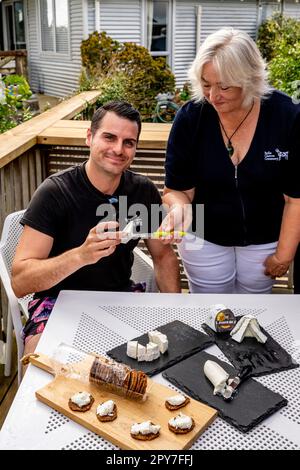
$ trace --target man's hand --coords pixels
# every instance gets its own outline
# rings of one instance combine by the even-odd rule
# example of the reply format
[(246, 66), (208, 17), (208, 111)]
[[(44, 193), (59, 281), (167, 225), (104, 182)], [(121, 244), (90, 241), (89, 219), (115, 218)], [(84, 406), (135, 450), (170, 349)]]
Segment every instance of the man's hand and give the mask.
[(267, 257), (264, 263), (265, 268), (264, 274), (271, 277), (273, 279), (276, 277), (280, 277), (284, 275), (287, 271), (289, 267), (290, 262), (282, 262), (277, 258), (276, 254), (272, 254)]
[(120, 244), (123, 233), (116, 230), (119, 225), (117, 222), (112, 221), (110, 222), (101, 222), (95, 227), (91, 229), (85, 241), (78, 249), (78, 251), (84, 265), (94, 264), (102, 258), (109, 256), (114, 252), (116, 248)]

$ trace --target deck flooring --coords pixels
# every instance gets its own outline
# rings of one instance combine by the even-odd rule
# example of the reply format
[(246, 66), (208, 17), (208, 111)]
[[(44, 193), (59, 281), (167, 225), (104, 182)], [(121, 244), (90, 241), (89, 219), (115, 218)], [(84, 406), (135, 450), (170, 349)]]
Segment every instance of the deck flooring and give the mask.
[(12, 358), (12, 371), (10, 377), (4, 377), (4, 365), (0, 364), (0, 429), (1, 429), (11, 405), (17, 391), (18, 386), (17, 369), (17, 360), (16, 343), (14, 343)]

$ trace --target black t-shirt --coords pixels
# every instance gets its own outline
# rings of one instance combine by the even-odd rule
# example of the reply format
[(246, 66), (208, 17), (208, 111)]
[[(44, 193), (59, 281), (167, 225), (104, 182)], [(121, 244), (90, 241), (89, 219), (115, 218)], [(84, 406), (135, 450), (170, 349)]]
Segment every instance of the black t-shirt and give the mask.
[[(295, 105), (287, 95), (274, 90), (270, 96), (262, 101), (260, 113), (254, 136), (248, 152), (237, 168), (237, 178), (235, 178), (235, 168), (230, 159), (223, 140), (216, 111), (206, 100), (199, 103), (189, 102), (177, 113), (169, 138), (166, 161), (166, 186), (171, 189), (184, 190), (195, 188), (194, 211), (195, 217), (195, 204), (204, 204), (204, 238), (211, 242), (226, 246), (241, 246), (268, 243), (278, 240), (284, 204), (284, 194), (296, 198), (300, 197), (300, 104)], [(192, 227), (196, 231), (195, 219)]]
[[(120, 227), (124, 228), (126, 223), (125, 219), (128, 215), (132, 217), (141, 207), (141, 216), (143, 223), (140, 233), (150, 229), (152, 204), (161, 204), (161, 199), (158, 191), (154, 184), (146, 177), (134, 173), (128, 170), (123, 173), (120, 184), (114, 195), (106, 195), (97, 190), (88, 179), (85, 169), (85, 163), (57, 173), (47, 178), (36, 191), (21, 221), (22, 225), (27, 225), (54, 238), (54, 242), (49, 257), (54, 257), (81, 245), (85, 240), (90, 230), (98, 224), (107, 214), (105, 208), (111, 209), (112, 205), (116, 210), (116, 218), (120, 223)], [(95, 264), (84, 266), (50, 289), (39, 293), (39, 296), (57, 296), (60, 290), (88, 290), (123, 291), (129, 290), (130, 286), (131, 269), (133, 262), (133, 250), (138, 243), (137, 239), (124, 244), (119, 244), (113, 254), (100, 260)], [(142, 208), (141, 203), (147, 208), (147, 212)], [(126, 202), (123, 196), (127, 196)]]

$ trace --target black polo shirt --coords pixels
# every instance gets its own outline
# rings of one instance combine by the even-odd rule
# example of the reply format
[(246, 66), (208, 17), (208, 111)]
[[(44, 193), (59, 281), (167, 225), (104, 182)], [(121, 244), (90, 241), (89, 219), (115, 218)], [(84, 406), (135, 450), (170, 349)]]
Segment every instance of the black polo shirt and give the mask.
[[(300, 105), (292, 102), (291, 98), (280, 92), (274, 90), (270, 96), (262, 101), (256, 130), (250, 147), (245, 157), (238, 166), (236, 173), (225, 146), (219, 124), (217, 112), (206, 100), (200, 103), (189, 102), (183, 106), (176, 116), (169, 138), (166, 161), (166, 186), (171, 189), (184, 190), (195, 188), (194, 211), (195, 218), (195, 204), (204, 204), (204, 239), (223, 246), (243, 246), (251, 244), (263, 244), (278, 240), (284, 204), (284, 194), (296, 198), (300, 197)], [(195, 219), (192, 227), (196, 230)]]
[[(161, 199), (158, 191), (154, 184), (147, 178), (127, 170), (123, 175), (119, 186), (113, 195), (106, 195), (97, 190), (90, 182), (85, 171), (85, 163), (55, 174), (47, 178), (39, 187), (35, 193), (21, 221), (22, 225), (27, 225), (54, 238), (54, 242), (49, 257), (54, 257), (81, 245), (85, 240), (90, 230), (98, 224), (107, 214), (101, 209), (114, 204), (116, 211), (116, 219), (119, 221), (121, 196), (127, 196), (127, 209), (140, 209), (133, 204), (142, 204), (147, 208), (147, 212), (141, 213), (144, 225), (141, 230), (151, 230), (151, 214), (152, 204), (161, 205)], [(97, 263), (83, 267), (47, 291), (40, 292), (38, 296), (57, 296), (60, 290), (86, 290), (125, 291), (130, 288), (131, 269), (133, 262), (133, 250), (138, 243), (137, 239), (118, 245), (114, 253), (108, 257), (100, 259)], [(135, 210), (127, 212), (120, 222), (121, 229), (125, 224), (124, 219), (129, 215), (133, 217)]]

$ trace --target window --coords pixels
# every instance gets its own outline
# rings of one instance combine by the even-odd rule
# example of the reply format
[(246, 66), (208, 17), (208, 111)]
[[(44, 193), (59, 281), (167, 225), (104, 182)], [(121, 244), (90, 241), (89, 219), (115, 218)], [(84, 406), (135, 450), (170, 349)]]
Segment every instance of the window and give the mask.
[(41, 48), (43, 52), (51, 52), (63, 54), (69, 54), (69, 23), (68, 4), (68, 0), (40, 0), (40, 10), (41, 32)]
[(169, 10), (170, 6), (169, 1), (150, 0), (148, 1), (147, 24), (147, 47), (150, 51), (153, 56), (163, 56), (168, 57), (170, 53), (169, 51), (170, 21), (169, 22), (170, 14)]
[(9, 50), (26, 49), (25, 31), (24, 10), (22, 1), (11, 1), (3, 4), (3, 15), (4, 43), (5, 48)]

